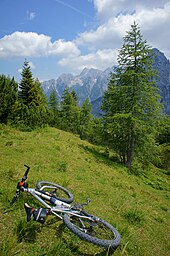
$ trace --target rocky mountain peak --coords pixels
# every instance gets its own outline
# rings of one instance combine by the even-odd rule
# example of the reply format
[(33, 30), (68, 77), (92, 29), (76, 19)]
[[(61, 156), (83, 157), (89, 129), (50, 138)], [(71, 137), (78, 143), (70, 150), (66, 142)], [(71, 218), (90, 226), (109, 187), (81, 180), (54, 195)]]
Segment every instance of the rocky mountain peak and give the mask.
[[(103, 71), (97, 69), (91, 68), (84, 68), (80, 74), (75, 76), (69, 73), (60, 75), (57, 80), (52, 79), (48, 81), (44, 81), (41, 85), (48, 98), (52, 89), (56, 89), (59, 99), (61, 99), (62, 93), (67, 85), (71, 90), (75, 90), (78, 96), (80, 106), (84, 100), (88, 97), (92, 103), (94, 102), (98, 105), (98, 110), (93, 111), (94, 115), (96, 111), (100, 111), (101, 102), (104, 92), (107, 88), (110, 79), (110, 75), (114, 70), (114, 66)], [(164, 54), (157, 49), (153, 49), (155, 53), (154, 61), (153, 66), (158, 72), (159, 78), (157, 82), (160, 92), (161, 97), (164, 104), (164, 111), (166, 114), (170, 114), (170, 61), (166, 58)]]

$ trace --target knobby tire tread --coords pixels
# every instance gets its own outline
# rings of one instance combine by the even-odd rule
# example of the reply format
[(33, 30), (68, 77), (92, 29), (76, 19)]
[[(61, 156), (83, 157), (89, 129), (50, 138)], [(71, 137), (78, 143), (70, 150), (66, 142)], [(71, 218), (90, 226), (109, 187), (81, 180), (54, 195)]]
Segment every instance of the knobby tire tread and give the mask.
[[(112, 225), (101, 219), (100, 220), (101, 223), (105, 226), (111, 230), (115, 237), (115, 238), (110, 240), (106, 240), (100, 239), (96, 237), (85, 233), (74, 226), (70, 220), (71, 216), (69, 214), (65, 214), (64, 217), (64, 222), (70, 231), (71, 231), (76, 235), (82, 239), (86, 241), (94, 244), (105, 248), (116, 249), (120, 243), (121, 238), (119, 233)], [(88, 212), (86, 215), (86, 213), (83, 215), (89, 216)]]

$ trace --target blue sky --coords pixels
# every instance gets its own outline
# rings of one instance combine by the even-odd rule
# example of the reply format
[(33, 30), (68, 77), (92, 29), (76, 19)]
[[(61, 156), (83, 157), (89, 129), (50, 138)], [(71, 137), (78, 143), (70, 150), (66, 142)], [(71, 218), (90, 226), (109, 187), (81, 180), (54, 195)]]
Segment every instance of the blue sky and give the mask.
[(18, 82), (21, 78), (21, 71), (25, 58), (29, 61), (33, 75), (41, 81), (56, 78), (63, 73), (68, 73), (79, 74), (84, 67), (92, 68), (97, 68), (103, 70), (116, 64), (118, 51), (121, 47), (123, 37), (135, 20), (141, 28), (141, 32), (144, 38), (150, 46), (156, 47), (164, 53), (169, 60), (170, 58), (170, 1), (166, 0), (63, 0), (1, 0), (0, 3), (1, 14), (0, 19), (0, 74), (14, 76)]

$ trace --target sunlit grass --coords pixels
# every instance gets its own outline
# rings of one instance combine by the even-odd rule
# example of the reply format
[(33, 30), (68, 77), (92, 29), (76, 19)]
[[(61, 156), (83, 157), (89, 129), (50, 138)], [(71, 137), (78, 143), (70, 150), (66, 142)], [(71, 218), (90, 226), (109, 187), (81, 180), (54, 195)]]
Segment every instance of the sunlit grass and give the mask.
[(153, 168), (136, 176), (129, 173), (126, 168), (115, 162), (107, 156), (104, 148), (92, 145), (85, 141), (80, 140), (78, 136), (52, 128), (46, 128), (30, 132), (24, 132), (18, 131), (9, 127), (0, 126), (0, 178), (1, 182), (0, 191), (0, 238), (1, 244), (0, 255), (4, 256), (21, 255), (42, 255), (58, 255), (62, 256), (79, 255), (77, 256), (110, 255), (107, 251), (83, 241), (73, 235), (68, 229), (63, 226), (62, 222), (50, 215), (44, 225), (34, 222), (27, 223), (25, 212), (23, 205), (27, 202), (32, 205), (39, 206), (28, 194), (22, 194), (18, 201), (10, 208), (9, 203), (15, 193), (16, 185), (25, 171), (24, 164), (31, 166), (28, 181), (30, 187), (34, 186), (38, 180), (45, 180), (54, 182), (70, 189), (75, 196), (75, 202), (86, 202), (86, 198), (90, 198), (91, 202), (86, 210), (106, 220), (116, 227), (121, 234), (122, 240), (120, 247), (112, 254), (116, 255), (167, 256), (170, 249), (170, 233), (168, 227), (170, 224), (170, 215), (169, 176), (165, 172)]

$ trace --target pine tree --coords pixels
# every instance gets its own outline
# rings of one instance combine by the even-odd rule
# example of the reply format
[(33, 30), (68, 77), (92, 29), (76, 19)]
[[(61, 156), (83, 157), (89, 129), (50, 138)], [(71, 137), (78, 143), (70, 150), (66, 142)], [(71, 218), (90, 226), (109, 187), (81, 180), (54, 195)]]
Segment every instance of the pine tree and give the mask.
[[(122, 162), (130, 168), (134, 157), (146, 158), (151, 157), (155, 143), (154, 140), (158, 121), (161, 115), (161, 106), (159, 102), (159, 97), (158, 89), (154, 86), (156, 73), (152, 65), (152, 49), (147, 45), (145, 40), (143, 40), (140, 29), (135, 22), (131, 27), (131, 29), (124, 38), (124, 42), (118, 56), (118, 66), (115, 71), (111, 76), (110, 82), (104, 96), (102, 109), (105, 113), (103, 118), (105, 125), (105, 131), (107, 131), (108, 137), (107, 143), (112, 146), (119, 155)], [(150, 151), (152, 147), (152, 152)]]
[(59, 116), (59, 104), (57, 96), (57, 94), (56, 90), (53, 89), (50, 94), (49, 101), (48, 103), (51, 115), (50, 114), (51, 118), (49, 119), (51, 119), (50, 123), (52, 126), (56, 126), (60, 124), (58, 124)]
[(24, 62), (24, 63), (21, 75), (22, 77), (19, 87), (19, 91), (18, 95), (21, 102), (25, 105), (29, 107), (33, 105), (39, 106), (44, 104), (47, 105), (47, 102), (43, 92), (41, 88), (40, 83), (38, 80), (39, 79), (34, 79), (33, 77), (29, 63), (26, 59)]
[(79, 117), (80, 109), (77, 104), (78, 100), (78, 98), (74, 91), (72, 92), (70, 92), (68, 87), (66, 87), (63, 92), (61, 104), (61, 114), (62, 122), (60, 122), (61, 124), (61, 129), (62, 129), (73, 132), (73, 133), (77, 133), (79, 128)]
[(49, 100), (48, 104), (50, 109), (55, 113), (57, 112), (59, 108), (59, 104), (57, 96), (57, 94), (56, 90), (53, 89), (50, 94)]
[(8, 119), (12, 119), (14, 114), (14, 105), (17, 99), (18, 84), (15, 81), (13, 77), (11, 80), (11, 78), (4, 76), (6, 75), (1, 75), (0, 78), (0, 122), (2, 123), (6, 123), (10, 120)]
[(27, 60), (25, 60), (24, 63), (21, 75), (22, 77), (19, 87), (19, 95), (18, 93), (19, 98), (22, 102), (24, 104), (28, 106), (29, 105), (32, 103), (32, 94), (31, 90), (33, 90), (34, 86), (34, 81), (31, 70), (29, 64)]
[(25, 60), (23, 67), (22, 74), (22, 78), (20, 83), (18, 95), (19, 101), (17, 106), (18, 116), (19, 122), (22, 123), (28, 127), (32, 128), (39, 127), (43, 125), (48, 123), (49, 121), (48, 115), (47, 100), (42, 90), (40, 83), (38, 79), (34, 79), (31, 70), (30, 66), (27, 60)]
[(92, 111), (92, 106), (88, 98), (83, 102), (81, 109), (80, 110), (80, 124), (79, 131), (80, 137), (81, 139), (85, 139), (88, 138), (88, 133), (90, 129), (90, 125), (92, 118), (91, 109)]

